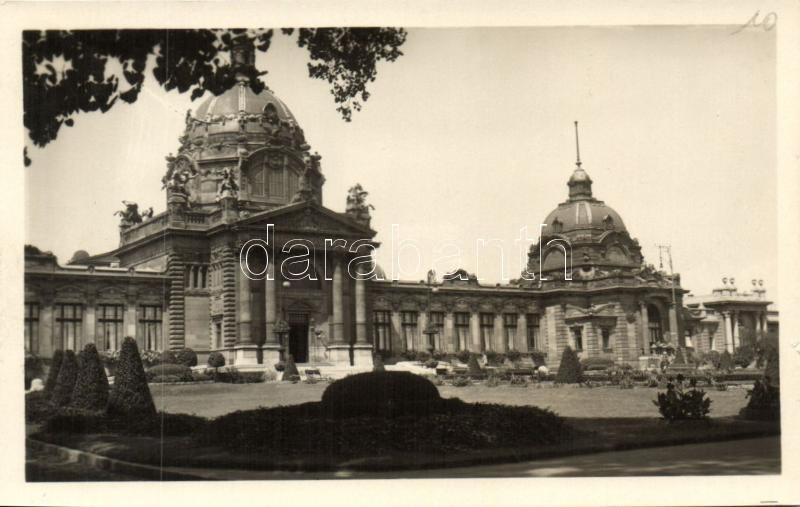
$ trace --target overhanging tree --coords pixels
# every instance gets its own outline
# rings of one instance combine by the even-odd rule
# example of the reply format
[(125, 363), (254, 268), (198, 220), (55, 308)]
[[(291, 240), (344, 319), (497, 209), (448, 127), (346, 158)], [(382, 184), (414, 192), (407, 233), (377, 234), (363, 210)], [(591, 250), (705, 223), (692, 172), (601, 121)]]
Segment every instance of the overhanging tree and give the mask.
[[(260, 72), (252, 65), (245, 69), (237, 67), (231, 55), (241, 43), (251, 44), (257, 51), (268, 52), (274, 31), (270, 29), (183, 29), (179, 30), (29, 30), (23, 31), (23, 80), (24, 124), (34, 145), (43, 146), (56, 139), (61, 126), (73, 126), (75, 115), (80, 112), (109, 111), (119, 100), (129, 103), (136, 101), (144, 83), (148, 58), (154, 57), (153, 76), (161, 87), (182, 93), (191, 92), (192, 101), (208, 92), (219, 94), (235, 85), (237, 73), (246, 72), (252, 90), (258, 94), (266, 86), (259, 78), (267, 72)], [(393, 61), (403, 54), (399, 49), (408, 34), (401, 28), (343, 28), (284, 28), (280, 33), (291, 36), (296, 33), (298, 46), (307, 49), (309, 77), (327, 81), (341, 117), (347, 122), (369, 97), (366, 84), (375, 80), (379, 60)], [(30, 163), (26, 153), (26, 166)]]

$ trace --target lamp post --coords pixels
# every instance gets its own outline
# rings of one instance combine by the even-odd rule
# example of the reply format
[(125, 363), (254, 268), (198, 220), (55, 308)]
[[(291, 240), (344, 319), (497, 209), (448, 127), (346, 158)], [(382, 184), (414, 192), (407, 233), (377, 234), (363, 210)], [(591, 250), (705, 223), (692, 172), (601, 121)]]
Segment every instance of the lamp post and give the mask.
[(426, 335), (427, 349), (431, 355), (435, 347), (434, 344), (434, 336), (439, 333), (439, 331), (432, 321), (431, 309), (432, 305), (432, 293), (438, 291), (438, 287), (435, 287), (436, 275), (434, 270), (430, 269), (427, 273), (428, 298), (427, 305), (427, 322), (423, 333)]

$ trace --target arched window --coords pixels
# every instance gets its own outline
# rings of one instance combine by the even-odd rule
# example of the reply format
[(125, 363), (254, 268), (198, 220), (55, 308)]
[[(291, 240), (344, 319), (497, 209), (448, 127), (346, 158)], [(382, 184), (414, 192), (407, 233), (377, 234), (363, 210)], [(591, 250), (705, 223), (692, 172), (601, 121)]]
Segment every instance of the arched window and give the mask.
[(661, 315), (659, 310), (654, 304), (648, 304), (647, 308), (648, 320), (648, 325), (650, 336), (650, 343), (652, 344), (664, 341), (663, 340), (663, 335)]

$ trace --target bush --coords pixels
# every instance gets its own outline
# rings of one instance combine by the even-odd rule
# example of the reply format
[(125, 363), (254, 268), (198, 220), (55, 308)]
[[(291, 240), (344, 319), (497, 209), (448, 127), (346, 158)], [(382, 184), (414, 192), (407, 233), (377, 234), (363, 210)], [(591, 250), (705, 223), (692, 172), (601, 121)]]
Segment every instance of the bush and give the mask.
[(556, 377), (556, 382), (565, 384), (582, 382), (582, 369), (576, 353), (570, 346), (567, 346), (563, 352), (560, 365)]
[(733, 370), (735, 365), (733, 359), (732, 355), (726, 350), (720, 355), (719, 369), (727, 373)]
[(441, 400), (438, 390), (432, 383), (423, 377), (406, 372), (368, 372), (349, 376), (334, 382), (328, 386), (323, 394), (321, 403), (326, 412), (334, 418), (346, 418), (363, 416), (384, 417), (394, 417), (406, 415), (423, 415), (435, 411)]
[(101, 363), (95, 344), (88, 343), (80, 353), (80, 364), (74, 389), (72, 393), (70, 406), (73, 408), (94, 411), (100, 411), (105, 410), (109, 395), (109, 383), (104, 368)]
[(614, 361), (611, 359), (603, 357), (591, 357), (581, 360), (580, 363), (583, 371), (603, 371), (615, 365)]
[(299, 380), (300, 376), (293, 357), (291, 354), (287, 354), (285, 368), (283, 374), (282, 380), (287, 381), (291, 381), (295, 382)]
[(416, 351), (412, 350), (406, 350), (402, 352), (401, 351), (400, 356), (406, 361), (415, 361), (417, 357), (417, 355)]
[[(189, 367), (182, 364), (160, 364), (147, 369), (146, 373), (146, 377), (149, 382), (191, 382), (193, 379), (191, 370)], [(168, 379), (164, 377), (172, 377)]]
[(524, 376), (512, 374), (510, 378), (510, 386), (527, 387), (528, 385), (528, 381)]
[(114, 376), (116, 372), (116, 367), (118, 363), (119, 355), (119, 350), (104, 350), (98, 353), (102, 364), (107, 371), (109, 376)]
[(667, 391), (664, 393), (658, 393), (657, 398), (653, 402), (658, 408), (663, 418), (671, 422), (677, 420), (696, 419), (707, 419), (710, 411), (711, 400), (707, 396), (705, 392), (694, 387), (688, 390), (684, 389), (682, 380), (678, 380), (675, 384), (671, 382), (667, 384)]
[(502, 360), (499, 358), (503, 355), (496, 352), (488, 349), (485, 353), (487, 364), (492, 366), (496, 366), (502, 364)]
[(747, 344), (739, 347), (735, 352), (733, 356), (733, 360), (734, 364), (743, 368), (747, 368), (756, 358), (756, 353), (754, 345)]
[(198, 360), (196, 352), (189, 348), (185, 348), (178, 350), (175, 354), (176, 359), (175, 364), (184, 365), (188, 367), (192, 367), (197, 366)]
[(114, 385), (110, 393), (108, 407), (109, 414), (113, 415), (143, 417), (149, 417), (156, 413), (155, 406), (147, 382), (147, 378), (141, 360), (136, 342), (132, 337), (126, 337), (123, 341), (118, 362)]
[(88, 434), (93, 433), (108, 433), (151, 436), (155, 437), (168, 436), (185, 436), (196, 432), (203, 428), (208, 422), (205, 418), (184, 414), (156, 413), (146, 416), (135, 417), (111, 416), (96, 412), (70, 410), (52, 417), (45, 423), (44, 431), (50, 433)]
[(764, 345), (764, 355), (766, 363), (764, 374), (766, 383), (773, 387), (779, 387), (780, 382), (779, 353), (777, 343), (771, 344), (768, 343)]
[(455, 354), (457, 359), (462, 363), (467, 364), (468, 364), (470, 358), (472, 354), (467, 350), (461, 350)]
[(386, 371), (382, 356), (377, 353), (373, 355), (373, 371), (377, 372)]
[(678, 348), (675, 353), (675, 356), (670, 366), (683, 366), (688, 364), (686, 357), (685, 352), (683, 348)]
[(453, 378), (452, 383), (453, 387), (465, 387), (471, 385), (472, 383), (471, 379), (467, 376), (460, 375)]
[(207, 365), (212, 368), (217, 368), (225, 366), (225, 358), (223, 354), (219, 352), (210, 353), (207, 361)]
[(72, 350), (65, 351), (54, 389), (51, 398), (51, 402), (56, 406), (60, 407), (67, 406), (70, 402), (77, 378), (78, 372), (78, 366), (75, 354)]
[(521, 352), (518, 351), (514, 349), (510, 349), (505, 356), (509, 359), (508, 360), (515, 364), (519, 362), (522, 356)]
[(539, 350), (530, 352), (531, 359), (536, 367), (545, 366), (546, 362), (546, 354)]
[(223, 383), (240, 384), (259, 383), (264, 382), (266, 377), (264, 372), (239, 372), (236, 368), (230, 367), (225, 371), (211, 370), (211, 374), (215, 382)]
[(476, 354), (471, 354), (468, 360), (468, 371), (470, 375), (481, 375), (482, 371), (478, 363)]
[(282, 361), (278, 361), (274, 366), (275, 370), (279, 372), (281, 372), (285, 370), (286, 366), (286, 362), (281, 360)]
[(431, 354), (430, 354), (426, 351), (417, 351), (413, 359), (419, 362), (424, 363), (431, 359)]
[(720, 369), (721, 359), (721, 355), (718, 351), (712, 350), (707, 352), (704, 359), (706, 363), (716, 369)]
[(146, 368), (159, 364), (161, 356), (161, 352), (154, 350), (141, 350), (140, 355), (142, 362), (143, 366)]
[(435, 359), (430, 359), (424, 362), (424, 366), (427, 368), (434, 369), (438, 366), (439, 362)]
[(25, 390), (29, 390), (33, 379), (43, 377), (44, 369), (44, 364), (41, 358), (34, 354), (30, 353), (26, 353), (24, 363), (24, 382)]
[(49, 402), (47, 393), (43, 391), (29, 392), (25, 396), (25, 419), (26, 423), (39, 423), (44, 421), (52, 415), (53, 415), (53, 407)]
[(447, 355), (447, 353), (443, 351), (439, 350), (434, 350), (431, 355), (432, 358), (437, 360), (438, 361), (442, 361), (446, 359)]
[(763, 420), (780, 421), (780, 395), (779, 388), (770, 385), (765, 381), (756, 381), (752, 390), (748, 391), (747, 396), (749, 399), (747, 406), (743, 407), (740, 412), (740, 416), (745, 419), (752, 420)]
[(159, 358), (155, 364), (178, 364), (177, 355), (175, 351), (169, 350), (165, 350), (160, 353)]
[(44, 392), (48, 395), (51, 395), (55, 387), (63, 358), (63, 351), (60, 349), (56, 349), (54, 353), (51, 362), (47, 380), (46, 380)]

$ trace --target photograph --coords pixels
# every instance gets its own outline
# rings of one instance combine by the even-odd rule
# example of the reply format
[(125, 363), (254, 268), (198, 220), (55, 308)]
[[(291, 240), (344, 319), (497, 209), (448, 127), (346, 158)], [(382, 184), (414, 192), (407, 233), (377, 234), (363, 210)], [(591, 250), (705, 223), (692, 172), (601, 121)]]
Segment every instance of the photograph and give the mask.
[(642, 486), (658, 477), (726, 476), (744, 480), (785, 475), (786, 448), (782, 454), (780, 343), (796, 297), (782, 292), (778, 264), (783, 215), (780, 207), (778, 13), (763, 9), (735, 24), (618, 24), (443, 26), (281, 25), (270, 27), (151, 27), (27, 24), (14, 33), (17, 58), (5, 71), (21, 82), (22, 134), (20, 209), (23, 217), (18, 338), (5, 337), (24, 363), (24, 409), (6, 414), (24, 426), (24, 455), (14, 456), (28, 486), (127, 481), (292, 481), (332, 480), (347, 487), (398, 479), (525, 479), (530, 487), (552, 478), (628, 478)]

